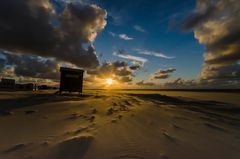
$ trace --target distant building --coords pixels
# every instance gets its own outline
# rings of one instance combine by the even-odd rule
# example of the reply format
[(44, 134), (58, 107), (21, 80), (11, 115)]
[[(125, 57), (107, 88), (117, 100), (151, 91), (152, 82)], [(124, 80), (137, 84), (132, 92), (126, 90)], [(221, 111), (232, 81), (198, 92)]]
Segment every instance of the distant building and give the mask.
[(13, 79), (2, 78), (0, 84), (0, 88), (3, 89), (15, 89), (15, 80)]
[(13, 90), (24, 91), (31, 91), (36, 90), (36, 84), (31, 83), (21, 84), (17, 84), (15, 83), (15, 79), (12, 79), (2, 78), (0, 84), (0, 89), (3, 90), (10, 90), (15, 91)]
[(77, 92), (82, 93), (83, 83), (83, 76), (84, 70), (61, 67), (60, 70), (61, 74), (60, 83), (60, 90), (59, 88), (60, 93), (64, 91), (73, 92)]
[(37, 89), (36, 88), (35, 89), (36, 85), (32, 83), (28, 83), (26, 84), (16, 84), (15, 87), (16, 90), (28, 91), (32, 91)]

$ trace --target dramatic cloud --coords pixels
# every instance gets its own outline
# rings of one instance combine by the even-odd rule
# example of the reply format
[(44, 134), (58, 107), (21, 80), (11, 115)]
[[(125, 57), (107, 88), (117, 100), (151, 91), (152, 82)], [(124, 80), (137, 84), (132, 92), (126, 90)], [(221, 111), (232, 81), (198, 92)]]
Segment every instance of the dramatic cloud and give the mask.
[(54, 80), (59, 79), (59, 64), (54, 60), (42, 58), (37, 56), (21, 55), (13, 54), (5, 52), (0, 52), (0, 54), (2, 58), (0, 58), (0, 65), (2, 61), (4, 64), (0, 69), (1, 70), (0, 74), (6, 74), (6, 72), (12, 71), (12, 75), (18, 77), (38, 78), (47, 79), (52, 79)]
[(198, 0), (196, 9), (192, 15), (185, 21), (184, 26), (184, 30), (194, 30), (195, 38), (198, 39), (199, 43), (206, 45), (206, 51), (204, 55), (204, 62), (200, 77), (201, 80), (212, 81), (223, 83), (224, 80), (226, 84), (227, 83), (233, 83), (240, 80), (240, 66), (239, 64), (240, 58), (240, 2), (237, 0), (220, 0), (216, 1), (208, 0)]
[(145, 50), (137, 49), (133, 49), (140, 54), (148, 55), (160, 58), (168, 59), (172, 59), (176, 57), (170, 56), (168, 56), (162, 53), (158, 53), (153, 51)]
[(134, 25), (134, 27), (133, 28), (137, 31), (144, 33), (146, 32), (146, 30), (142, 28), (142, 27), (138, 25)]
[(174, 68), (167, 68), (169, 69), (161, 70), (160, 70), (151, 75), (150, 79), (152, 80), (161, 79), (165, 79), (169, 78), (172, 73), (176, 71), (176, 69)]
[(150, 86), (154, 86), (156, 85), (152, 82), (144, 82), (144, 80), (140, 81), (135, 84), (138, 86), (144, 86), (149, 87)]
[(135, 39), (134, 38), (127, 36), (129, 35), (123, 34), (118, 34), (111, 32), (108, 33), (113, 37), (118, 37), (119, 39), (126, 40), (127, 41)]
[(165, 83), (164, 84), (163, 86), (167, 88), (181, 88), (185, 89), (190, 88), (202, 88), (200, 87), (200, 83), (199, 83), (195, 80), (191, 79), (193, 80), (187, 80), (182, 78), (178, 78), (172, 81), (169, 81)]
[(132, 77), (128, 76), (124, 76), (120, 78), (119, 77), (119, 81), (126, 83), (132, 82), (133, 78), (132, 80)]
[(132, 81), (132, 77), (134, 76), (134, 72), (128, 65), (128, 63), (121, 61), (116, 61), (114, 62), (107, 62), (102, 64), (102, 65), (95, 69), (91, 69), (87, 71), (87, 74), (92, 77), (95, 78), (103, 79), (110, 78), (114, 79), (120, 82), (125, 82), (127, 83)]
[(182, 89), (214, 89), (218, 88), (227, 89), (235, 89), (240, 87), (240, 81), (234, 80), (230, 80), (226, 81), (225, 79), (211, 80), (205, 80), (193, 79), (189, 79), (177, 78), (177, 79), (170, 81), (168, 81), (161, 86), (165, 88)]
[(142, 65), (144, 65), (144, 63), (148, 61), (148, 60), (142, 57), (134, 56), (130, 54), (128, 54), (125, 50), (121, 49), (122, 50), (118, 50), (118, 52), (113, 52), (114, 57), (115, 56), (119, 56), (118, 57), (126, 59), (135, 61), (140, 62), (141, 62)]
[[(97, 35), (97, 33), (104, 29), (106, 22), (105, 18), (107, 14), (106, 11), (95, 5), (84, 5), (72, 3), (62, 5), (61, 11), (55, 7), (57, 2), (62, 3), (65, 1), (55, 1), (55, 5), (51, 4), (48, 0), (8, 0), (6, 1), (0, 1), (0, 48), (9, 51), (20, 54), (29, 54), (47, 57), (52, 57), (60, 61), (64, 61), (72, 63), (80, 67), (94, 67), (99, 64), (94, 47), (91, 43), (93, 42)], [(88, 49), (84, 49), (83, 44), (89, 44)]]
[(142, 68), (142, 65), (138, 64), (135, 64), (128, 67), (132, 70), (138, 70)]
[(215, 4), (212, 3), (208, 0), (206, 1), (209, 1), (209, 5), (208, 6), (204, 6), (202, 5), (206, 5), (201, 2), (202, 1), (204, 0), (202, 0), (198, 1), (199, 8), (200, 6), (201, 8), (202, 9), (198, 9), (193, 12), (192, 15), (191, 15), (186, 19), (184, 25), (183, 23), (183, 28), (186, 30), (190, 30), (200, 25), (206, 21), (212, 16), (216, 13), (217, 8), (216, 8)]

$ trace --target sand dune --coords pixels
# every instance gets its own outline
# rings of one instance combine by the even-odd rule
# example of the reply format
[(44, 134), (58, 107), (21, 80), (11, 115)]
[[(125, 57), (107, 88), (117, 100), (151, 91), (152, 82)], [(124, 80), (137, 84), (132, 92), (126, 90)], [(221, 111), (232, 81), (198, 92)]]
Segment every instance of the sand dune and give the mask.
[(166, 96), (156, 92), (152, 93), (112, 91), (87, 91), (84, 96), (76, 95), (55, 95), (51, 92), (1, 92), (0, 95), (4, 94), (0, 99), (0, 159), (90, 159), (101, 158), (105, 159), (126, 158), (153, 159), (165, 159), (178, 158), (191, 159), (214, 158), (223, 159), (227, 158), (234, 159), (240, 158), (240, 115), (239, 117), (240, 108), (236, 102), (230, 104), (221, 100), (217, 101), (200, 99), (194, 99), (187, 97)]

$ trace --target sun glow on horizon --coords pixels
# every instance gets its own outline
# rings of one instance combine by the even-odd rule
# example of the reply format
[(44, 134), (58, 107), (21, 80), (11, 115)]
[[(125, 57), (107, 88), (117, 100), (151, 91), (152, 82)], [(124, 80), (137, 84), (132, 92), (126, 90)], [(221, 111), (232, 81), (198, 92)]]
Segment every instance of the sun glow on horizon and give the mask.
[(106, 84), (110, 86), (111, 84), (112, 86), (113, 80), (111, 78), (107, 78), (109, 79), (106, 79)]

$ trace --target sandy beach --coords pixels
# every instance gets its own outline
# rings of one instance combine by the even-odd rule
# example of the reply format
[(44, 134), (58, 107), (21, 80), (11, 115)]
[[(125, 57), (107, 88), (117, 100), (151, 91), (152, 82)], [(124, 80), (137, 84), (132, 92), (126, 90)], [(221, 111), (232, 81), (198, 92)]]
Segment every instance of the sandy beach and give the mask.
[(0, 0), (0, 159), (240, 159), (240, 0)]
[[(236, 102), (240, 95), (233, 93), (175, 92), (145, 91), (120, 91), (88, 90), (82, 95), (54, 95), (52, 91), (26, 92), (0, 92), (0, 108), (1, 112), (0, 121), (0, 159), (94, 159), (98, 158), (107, 159), (123, 158), (168, 159), (189, 159), (193, 158), (198, 159), (206, 158), (231, 159), (238, 159), (240, 148), (240, 105)], [(231, 101), (223, 102), (223, 96)], [(208, 96), (207, 101), (204, 96)]]

